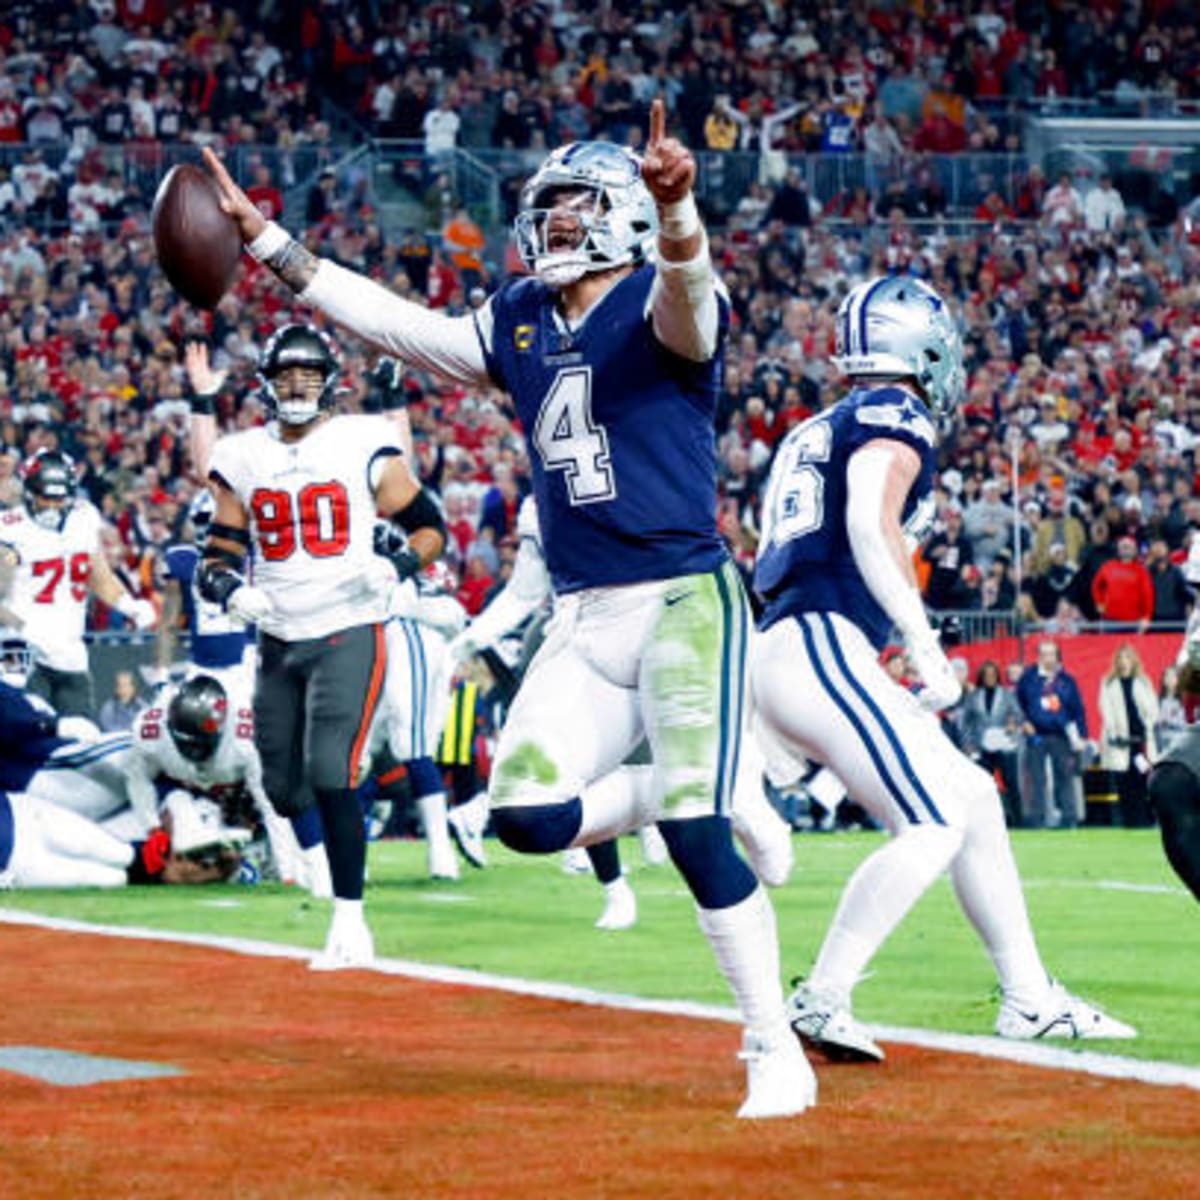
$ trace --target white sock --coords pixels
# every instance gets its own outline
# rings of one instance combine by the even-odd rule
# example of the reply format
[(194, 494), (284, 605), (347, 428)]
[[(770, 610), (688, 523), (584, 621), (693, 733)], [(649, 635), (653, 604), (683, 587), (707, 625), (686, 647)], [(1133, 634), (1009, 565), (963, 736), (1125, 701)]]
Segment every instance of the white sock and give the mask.
[(809, 980), (812, 985), (846, 1000), (879, 947), (948, 864), (961, 845), (962, 831), (943, 826), (912, 826), (870, 855), (854, 872), (842, 895), (837, 911), (822, 945)]
[(574, 844), (586, 845), (606, 840), (634, 830), (651, 818), (656, 804), (654, 793), (654, 768), (650, 766), (632, 766), (617, 768), (585, 787), (580, 794), (582, 805), (582, 824)]
[(1041, 960), (1027, 910), (998, 795), (992, 803), (973, 804), (963, 847), (952, 866), (951, 877), (961, 908), (985, 944), (994, 965), (1005, 996), (1016, 1003), (1034, 1008), (1041, 1004), (1050, 988), (1049, 976)]
[(419, 798), (417, 803), (428, 844), (431, 850), (441, 850), (447, 853), (452, 853), (447, 816), (447, 805), (445, 792), (437, 792)]
[(365, 922), (365, 916), (364, 903), (362, 899), (350, 899), (334, 897), (333, 924), (344, 923), (356, 924)]
[(768, 1040), (790, 1035), (780, 980), (781, 970), (775, 913), (765, 888), (759, 885), (749, 897), (732, 907), (714, 910), (697, 907), (699, 924), (711, 946), (718, 965), (734, 995), (745, 1026), (751, 1032)]

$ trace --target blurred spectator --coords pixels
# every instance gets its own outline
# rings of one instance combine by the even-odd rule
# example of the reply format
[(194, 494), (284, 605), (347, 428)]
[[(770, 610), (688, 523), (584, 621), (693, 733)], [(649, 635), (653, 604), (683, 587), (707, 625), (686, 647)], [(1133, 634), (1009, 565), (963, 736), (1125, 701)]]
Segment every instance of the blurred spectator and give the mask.
[(112, 693), (101, 705), (97, 720), (101, 732), (106, 733), (130, 731), (137, 716), (142, 711), (144, 704), (139, 695), (137, 682), (134, 673), (128, 670), (120, 670), (115, 673)]
[(464, 293), (478, 286), (483, 282), (484, 272), (483, 254), (486, 247), (486, 240), (482, 228), (472, 219), (466, 208), (458, 208), (441, 230), (443, 247), (457, 270)]
[(996, 661), (988, 660), (982, 663), (976, 675), (974, 688), (966, 694), (959, 716), (960, 744), (965, 753), (1000, 780), (1006, 820), (1011, 828), (1022, 824), (1019, 785), (1018, 758), (1022, 713), (1014, 692), (1005, 686)]
[(1027, 578), (1025, 584), (1036, 615), (1044, 619), (1055, 615), (1062, 600), (1070, 600), (1074, 592), (1077, 569), (1067, 558), (1067, 549), (1064, 543), (1056, 542), (1051, 545), (1049, 562), (1044, 570)]
[(448, 89), (442, 93), (435, 106), (426, 112), (422, 122), (425, 152), (429, 167), (435, 168), (444, 164), (456, 149), (461, 119), (455, 107), (455, 98)]
[(930, 539), (925, 548), (925, 558), (931, 567), (926, 593), (926, 601), (929, 607), (936, 610), (954, 609), (964, 566), (974, 564), (972, 545), (963, 534), (963, 513), (955, 506), (947, 506), (944, 518), (944, 528)]
[(1117, 792), (1122, 826), (1145, 827), (1154, 823), (1153, 813), (1147, 799), (1147, 781), (1151, 765), (1158, 758), (1159, 748), (1156, 738), (1159, 707), (1154, 688), (1145, 675), (1141, 662), (1132, 646), (1126, 642), (1116, 649), (1111, 669), (1100, 685), (1099, 705), (1102, 727), (1101, 732), (1100, 765), (1112, 773)]
[(336, 172), (331, 168), (326, 168), (321, 170), (316, 180), (308, 190), (305, 205), (305, 223), (307, 227), (322, 225), (335, 215), (336, 189)]
[(997, 479), (986, 479), (981, 486), (979, 497), (967, 505), (963, 513), (963, 530), (972, 547), (973, 560), (984, 572), (988, 571), (994, 558), (1001, 550), (1012, 551), (1014, 518), (1011, 505), (1004, 502), (1001, 495), (1001, 485)]
[(245, 188), (246, 195), (268, 221), (281, 221), (284, 211), (284, 199), (282, 193), (273, 183), (270, 167), (260, 163), (253, 168), (253, 182)]
[(1179, 681), (1179, 668), (1172, 663), (1163, 670), (1158, 693), (1159, 717), (1155, 732), (1156, 741), (1161, 750), (1165, 750), (1173, 738), (1187, 728), (1188, 723), (1185, 708), (1180, 694)]
[(1024, 719), (1022, 727), (1030, 789), (1023, 806), (1027, 825), (1036, 828), (1049, 827), (1056, 811), (1058, 828), (1076, 828), (1079, 818), (1080, 752), (1087, 736), (1086, 714), (1076, 681), (1063, 669), (1058, 644), (1045, 639), (1039, 643), (1036, 662), (1025, 669), (1017, 685), (1016, 694)]
[(1067, 227), (1076, 225), (1082, 222), (1084, 215), (1083, 201), (1079, 191), (1074, 187), (1069, 172), (1062, 172), (1059, 177), (1058, 181), (1046, 194), (1044, 198), (1042, 214), (1044, 220), (1052, 227)]
[(1084, 548), (1088, 541), (1088, 533), (1082, 521), (1070, 512), (1067, 493), (1064, 482), (1059, 478), (1053, 481), (1047, 493), (1046, 510), (1039, 520), (1034, 535), (1032, 559), (1032, 567), (1035, 572), (1043, 572), (1049, 564), (1051, 546), (1059, 542), (1066, 548), (1066, 561), (1079, 565)]
[(1090, 190), (1084, 202), (1084, 213), (1086, 226), (1089, 231), (1095, 233), (1118, 232), (1123, 228), (1126, 217), (1125, 203), (1120, 193), (1115, 187), (1109, 174), (1105, 173), (1100, 176), (1098, 185)]
[(1192, 606), (1192, 598), (1182, 571), (1171, 559), (1169, 547), (1166, 541), (1160, 538), (1152, 541), (1147, 552), (1146, 565), (1152, 583), (1154, 598), (1153, 623), (1182, 623), (1186, 621)]
[(1153, 616), (1155, 598), (1152, 580), (1144, 564), (1137, 557), (1138, 548), (1135, 538), (1124, 534), (1117, 541), (1117, 557), (1101, 565), (1091, 585), (1092, 597), (1098, 616), (1106, 622), (1137, 623), (1143, 633)]

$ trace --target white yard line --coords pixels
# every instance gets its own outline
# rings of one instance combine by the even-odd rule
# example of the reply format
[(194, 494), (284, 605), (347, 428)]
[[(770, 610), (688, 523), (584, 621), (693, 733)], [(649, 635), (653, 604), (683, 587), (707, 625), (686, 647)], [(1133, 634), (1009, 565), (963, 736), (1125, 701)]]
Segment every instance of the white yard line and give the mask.
[[(989, 1037), (878, 1025), (866, 1027), (881, 1041), (956, 1053), (970, 1054), (1050, 1069), (1076, 1071), (1100, 1077), (1131, 1080), (1161, 1086), (1181, 1086), (1200, 1091), (1200, 1067), (1134, 1059), (1086, 1050), (1070, 1050), (1038, 1042), (1017, 1042)], [(556, 983), (540, 982), (452, 967), (380, 958), (373, 969), (376, 973), (433, 982), (497, 990), (516, 994), (622, 1010), (737, 1023), (740, 1017), (733, 1008), (686, 1001), (654, 1000)], [(312, 949), (250, 939), (167, 931), (142, 927), (95, 924), (0, 907), (0, 922), (64, 932), (136, 940), (158, 941), (216, 949), (249, 956), (306, 960), (313, 955)]]

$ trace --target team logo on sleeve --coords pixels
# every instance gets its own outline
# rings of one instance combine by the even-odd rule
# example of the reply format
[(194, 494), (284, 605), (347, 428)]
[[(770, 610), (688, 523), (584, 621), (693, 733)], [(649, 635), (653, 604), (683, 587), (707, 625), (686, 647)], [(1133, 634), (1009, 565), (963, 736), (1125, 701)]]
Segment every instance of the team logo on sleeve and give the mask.
[(20, 557), (19, 553), (15, 547), (7, 543), (0, 542), (0, 567), (7, 568), (14, 568), (20, 564)]
[(857, 420), (862, 424), (886, 429), (906, 430), (913, 436), (927, 442), (932, 445), (935, 439), (935, 432), (930, 419), (909, 400), (900, 403), (864, 405), (856, 411)]
[(528, 324), (516, 325), (513, 331), (513, 346), (519, 352), (524, 352), (530, 350), (534, 344), (535, 334), (535, 326)]

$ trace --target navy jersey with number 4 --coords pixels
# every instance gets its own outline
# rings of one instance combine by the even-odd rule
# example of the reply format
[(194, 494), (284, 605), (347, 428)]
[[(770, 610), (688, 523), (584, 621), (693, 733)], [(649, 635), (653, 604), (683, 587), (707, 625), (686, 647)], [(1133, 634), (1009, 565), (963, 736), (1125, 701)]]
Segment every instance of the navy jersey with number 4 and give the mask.
[[(532, 449), (534, 487), (547, 563), (557, 593), (716, 570), (727, 555), (716, 526), (716, 459), (714, 419), (719, 373), (719, 353), (706, 363), (693, 363), (670, 352), (654, 336), (648, 305), (655, 269), (645, 265), (617, 282), (572, 332), (558, 313), (554, 292), (534, 277), (506, 281), (480, 313), (479, 326), (489, 373), (512, 398)], [(719, 299), (722, 342), (728, 321), (728, 305), (723, 293)]]
[(921, 457), (920, 473), (908, 495), (903, 515), (906, 531), (917, 536), (932, 512), (932, 490), (935, 465), (935, 431), (926, 408), (909, 392), (894, 386), (857, 388), (840, 402), (793, 429), (779, 447), (764, 496), (761, 539), (753, 586), (764, 602), (763, 629), (788, 616), (808, 612), (837, 612), (858, 625), (878, 649), (886, 643), (892, 623), (870, 592), (856, 564), (847, 533), (847, 468), (851, 456), (868, 442), (882, 438), (908, 443)]

